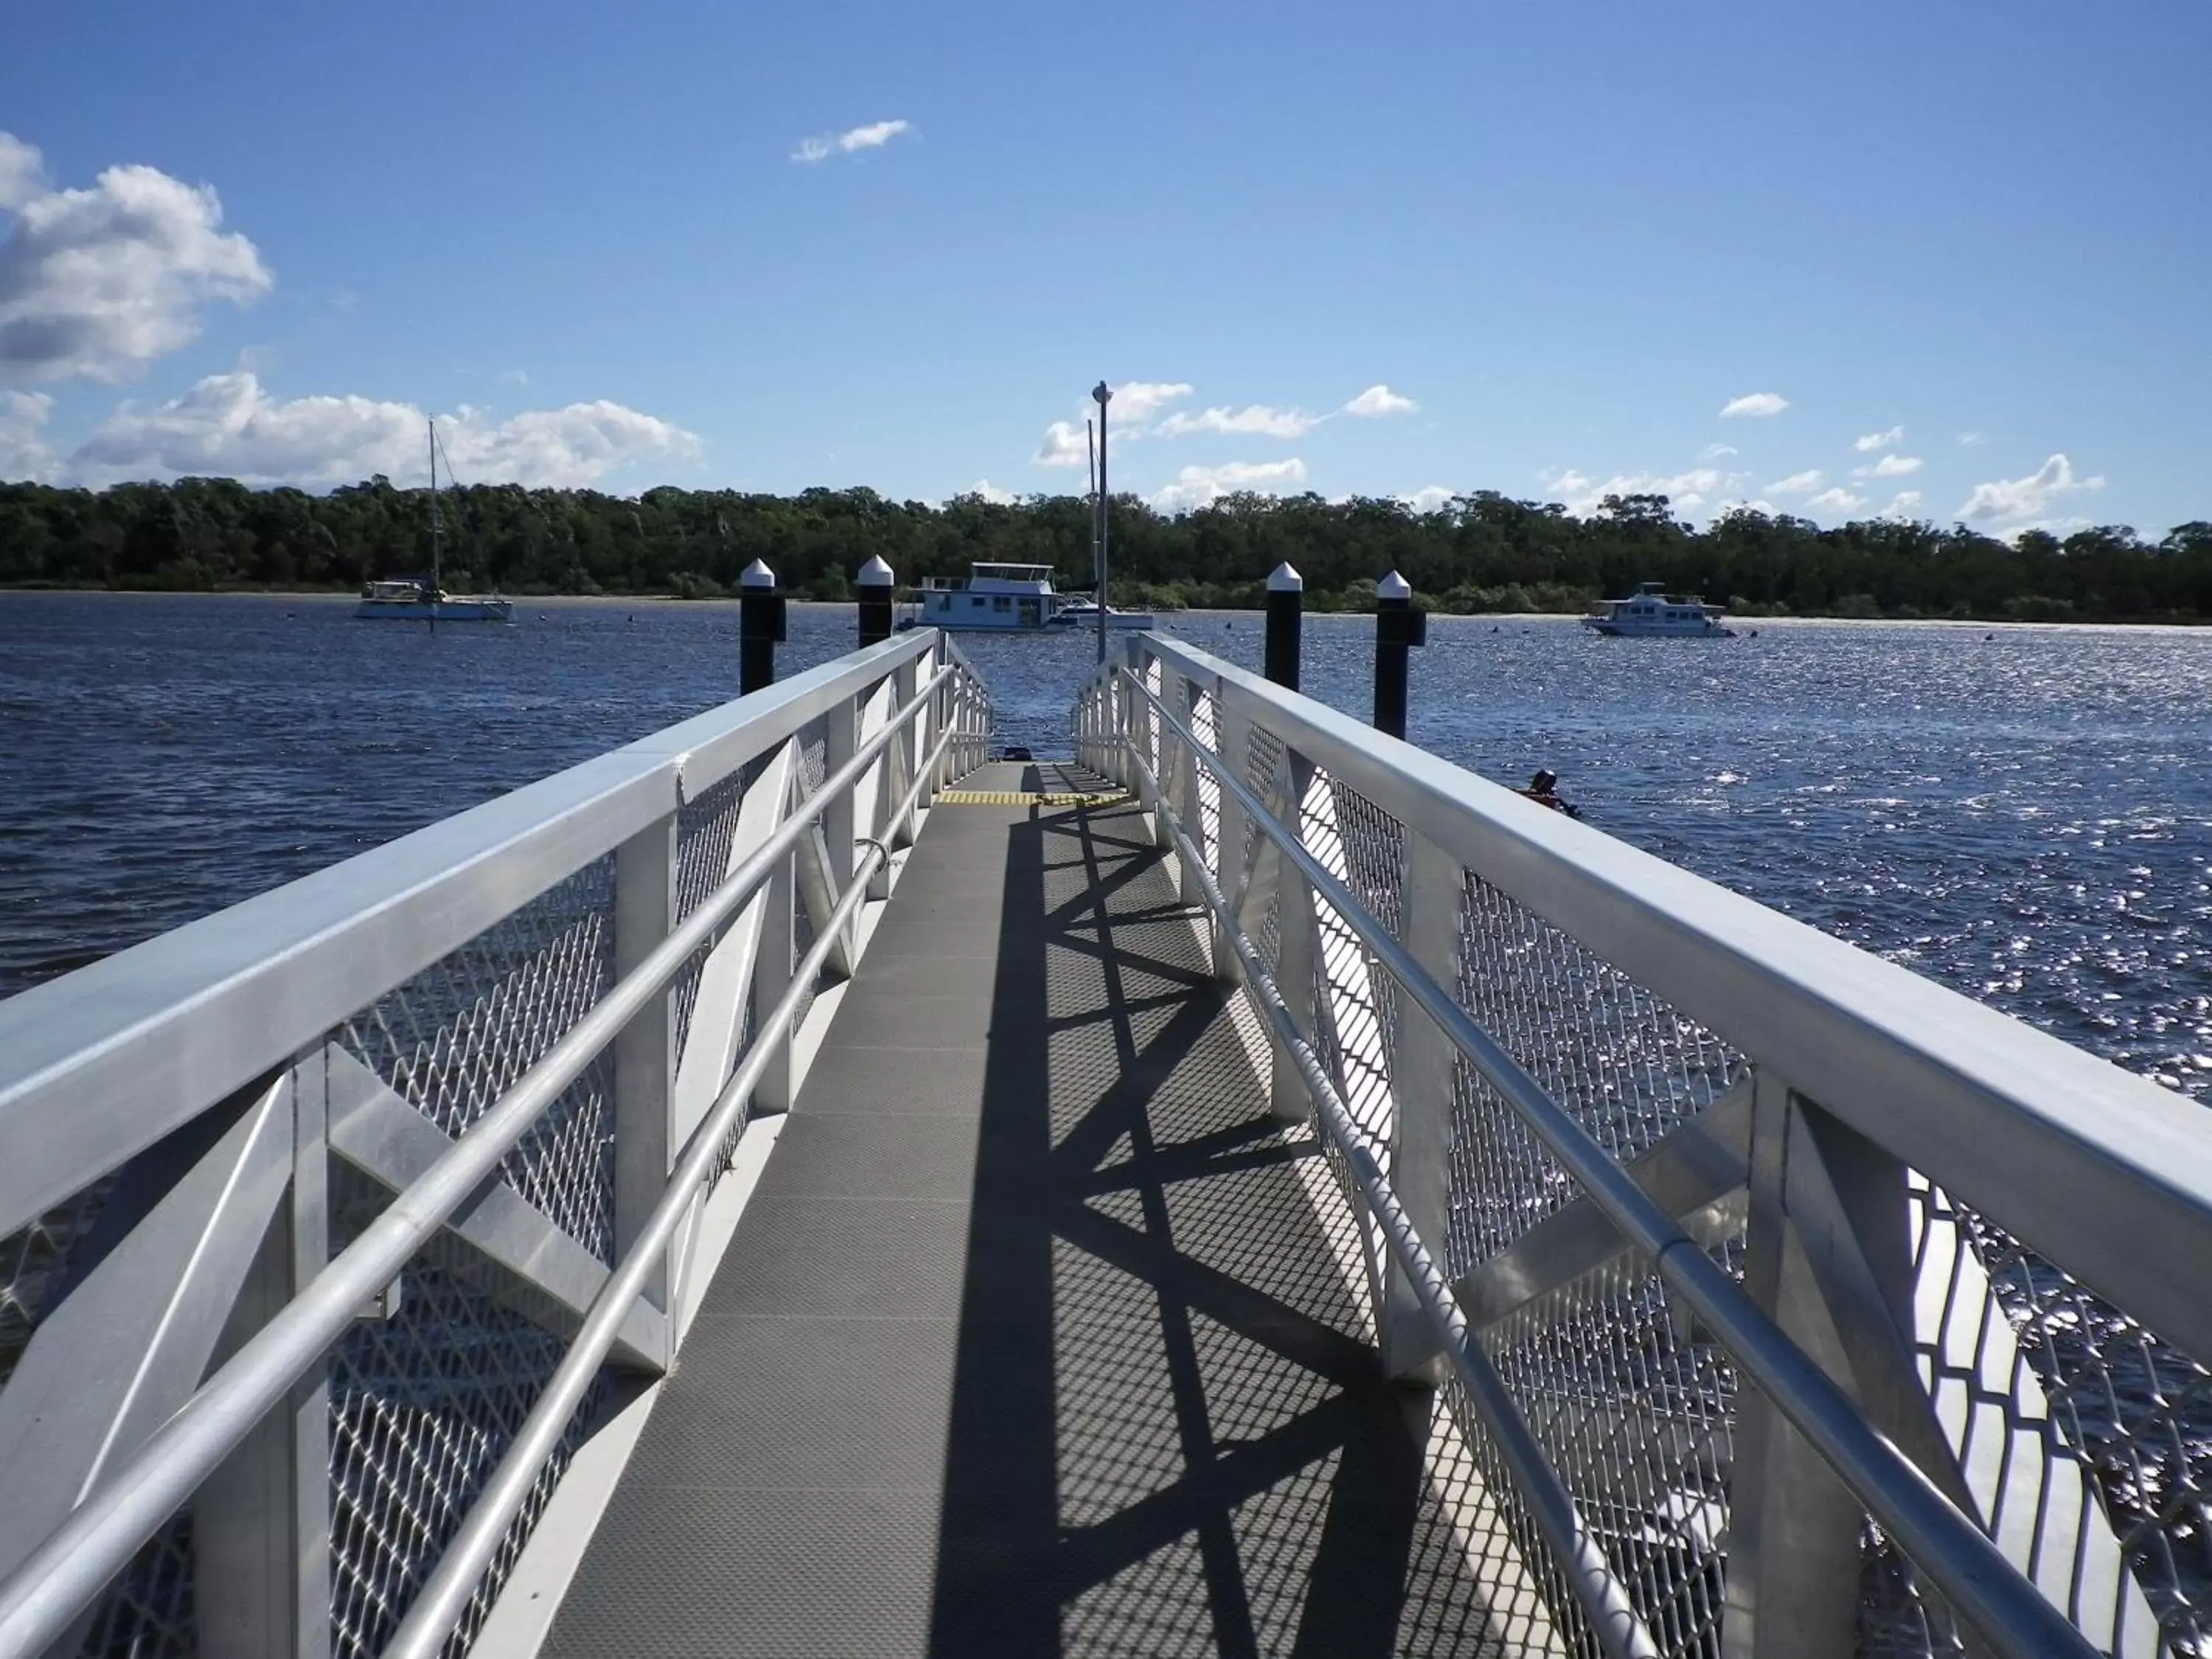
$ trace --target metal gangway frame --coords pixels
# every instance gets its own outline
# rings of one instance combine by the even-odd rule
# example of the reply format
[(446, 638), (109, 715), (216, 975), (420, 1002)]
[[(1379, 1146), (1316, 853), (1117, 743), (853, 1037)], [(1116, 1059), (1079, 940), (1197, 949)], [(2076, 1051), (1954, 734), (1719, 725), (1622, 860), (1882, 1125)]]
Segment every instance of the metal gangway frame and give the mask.
[(2212, 1121), (2191, 1100), (1170, 637), (1131, 635), (1085, 684), (1073, 714), (1078, 760), (1138, 793), (1194, 912), (1206, 918), (1217, 974), (1246, 987), (1273, 1042), (1274, 1110), (1316, 1123), (1364, 1235), (1376, 1328), (1395, 1374), (1438, 1384), (1484, 1470), (1496, 1525), (1532, 1571), (1571, 1649), (1613, 1655), (1840, 1656), (1856, 1653), (2200, 1653), (2212, 1628)]
[(0, 1003), (0, 1656), (95, 1652), (356, 1657), (465, 1650), (484, 1628), (578, 1446), (615, 1401), (667, 1370), (733, 1224), (751, 1126), (789, 1105), (938, 790), (981, 759), (992, 715), (987, 690), (945, 635), (920, 629), (805, 672)]

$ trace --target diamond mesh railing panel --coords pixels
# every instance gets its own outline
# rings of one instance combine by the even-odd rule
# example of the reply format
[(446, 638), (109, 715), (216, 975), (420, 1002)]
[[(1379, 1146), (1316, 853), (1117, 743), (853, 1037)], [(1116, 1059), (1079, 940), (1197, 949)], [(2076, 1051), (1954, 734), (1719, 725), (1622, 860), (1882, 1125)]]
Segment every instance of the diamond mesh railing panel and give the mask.
[[(681, 924), (726, 879), (743, 799), (757, 768), (747, 766), (682, 805), (678, 812), (675, 920)], [(707, 953), (702, 952), (685, 966), (676, 981), (675, 1051), (680, 1056), (689, 1036)]]
[(70, 1252), (94, 1226), (112, 1185), (112, 1177), (102, 1177), (68, 1200), (42, 1213), (14, 1235), (0, 1239), (0, 1388), (4, 1388), (67, 1273)]
[[(337, 1039), (392, 1089), (448, 1133), (457, 1136), (483, 1114), (603, 997), (614, 982), (613, 854), (589, 864), (386, 995), (344, 1024)], [(611, 1261), (613, 1177), (611, 1054), (602, 1051), (502, 1161), (501, 1175), (526, 1199), (604, 1260)]]
[[(1269, 803), (1285, 756), (1285, 745), (1276, 734), (1255, 722), (1249, 728), (1245, 757), (1229, 757), (1232, 762), (1241, 758), (1245, 765), (1243, 781), (1263, 804)], [(1244, 922), (1258, 957), (1272, 971), (1279, 960), (1279, 887), (1263, 909), (1248, 914)], [(1246, 868), (1250, 866), (1262, 835), (1255, 823), (1247, 822), (1243, 853)]]
[[(389, 1318), (361, 1320), (329, 1360), (331, 1503), (331, 1648), (339, 1659), (368, 1659), (390, 1639), (566, 1352), (567, 1335), (549, 1328), (542, 1298), (451, 1235), (441, 1235), (411, 1261), (398, 1279), (398, 1307)], [(604, 1397), (605, 1376), (587, 1393), (557, 1451), (544, 1465), (447, 1647), (449, 1654), (467, 1650)], [(348, 1245), (383, 1207), (386, 1195), (340, 1164), (332, 1165), (333, 1248)]]

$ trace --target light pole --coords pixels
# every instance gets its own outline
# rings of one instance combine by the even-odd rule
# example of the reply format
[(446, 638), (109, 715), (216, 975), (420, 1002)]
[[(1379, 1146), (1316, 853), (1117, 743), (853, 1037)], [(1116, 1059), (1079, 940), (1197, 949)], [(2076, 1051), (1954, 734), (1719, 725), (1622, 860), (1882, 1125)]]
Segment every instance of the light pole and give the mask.
[(1092, 396), (1099, 408), (1099, 442), (1097, 484), (1097, 661), (1103, 665), (1107, 658), (1109, 580), (1108, 526), (1108, 471), (1107, 407), (1112, 392), (1103, 380), (1093, 388)]

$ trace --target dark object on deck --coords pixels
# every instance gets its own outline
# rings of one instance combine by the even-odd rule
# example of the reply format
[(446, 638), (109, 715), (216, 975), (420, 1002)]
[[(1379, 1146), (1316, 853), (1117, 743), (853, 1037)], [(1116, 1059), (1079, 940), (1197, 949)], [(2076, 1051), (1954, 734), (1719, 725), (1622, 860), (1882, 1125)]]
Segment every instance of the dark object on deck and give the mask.
[(1010, 745), (1002, 750), (998, 758), (1011, 762), (1029, 762), (1034, 759), (1030, 750), (1025, 746)]

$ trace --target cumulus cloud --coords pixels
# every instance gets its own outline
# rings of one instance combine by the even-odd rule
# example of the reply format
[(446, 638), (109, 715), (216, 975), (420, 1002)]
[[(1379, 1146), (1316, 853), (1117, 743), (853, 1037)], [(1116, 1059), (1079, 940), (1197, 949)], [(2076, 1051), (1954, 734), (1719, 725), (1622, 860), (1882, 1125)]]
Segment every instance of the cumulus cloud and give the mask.
[(1437, 511), (1449, 505), (1460, 493), (1443, 485), (1430, 485), (1398, 497), (1416, 513), (1425, 514)]
[(1301, 459), (1293, 458), (1280, 461), (1264, 463), (1232, 462), (1212, 467), (1186, 465), (1178, 474), (1176, 482), (1154, 493), (1151, 503), (1164, 511), (1176, 512), (1203, 506), (1228, 494), (1239, 491), (1272, 492), (1285, 485), (1304, 482), (1308, 473)]
[(55, 191), (45, 187), (37, 151), (11, 137), (0, 155), (0, 200), (15, 216), (0, 249), (0, 377), (120, 379), (197, 337), (201, 308), (216, 301), (247, 304), (270, 289), (271, 279), (252, 243), (241, 234), (222, 233), (220, 202), (211, 187), (188, 185), (149, 166), (118, 166), (104, 170), (90, 189)]
[(1766, 485), (1767, 491), (1775, 495), (1806, 494), (1819, 489), (1824, 481), (1824, 473), (1819, 469), (1807, 469)]
[(2101, 475), (2077, 479), (2068, 455), (2055, 453), (2033, 474), (2019, 479), (1990, 481), (1977, 484), (1957, 515), (1961, 520), (1999, 523), (2042, 517), (2051, 502), (2070, 494), (2100, 489), (2106, 482)]
[(1922, 458), (1899, 454), (1885, 454), (1873, 466), (1854, 469), (1852, 477), (1861, 479), (1880, 479), (1908, 476), (1920, 471), (1926, 465)]
[(47, 394), (15, 392), (0, 392), (0, 482), (47, 479), (53, 459), (45, 440), (45, 429), (53, 403)]
[(0, 131), (0, 210), (10, 210), (46, 191), (42, 155), (37, 149), (4, 131)]
[(1698, 453), (1698, 459), (1701, 461), (1709, 461), (1737, 456), (1740, 453), (1735, 447), (1723, 443), (1712, 443), (1705, 446)]
[[(69, 476), (88, 484), (191, 475), (227, 476), (259, 486), (287, 483), (313, 489), (354, 482), (379, 472), (405, 481), (423, 465), (425, 412), (412, 405), (355, 397), (272, 398), (250, 371), (204, 378), (181, 397), (143, 410), (127, 403), (101, 424), (68, 459)], [(605, 400), (515, 414), (502, 420), (466, 407), (441, 421), (441, 437), (462, 481), (560, 487), (588, 486), (629, 461), (652, 455), (688, 457), (698, 453), (697, 437), (678, 426)]]
[[(1110, 387), (1109, 431), (1117, 453), (1121, 441), (1146, 435), (1154, 429), (1151, 420), (1164, 406), (1189, 396), (1194, 389), (1188, 383), (1131, 381)], [(1089, 453), (1084, 422), (1095, 410), (1095, 405), (1087, 397), (1083, 403), (1084, 414), (1075, 420), (1055, 420), (1047, 426), (1032, 464), (1052, 466), (1085, 465)]]
[(1729, 401), (1719, 412), (1721, 417), (1767, 417), (1778, 415), (1790, 406), (1789, 400), (1776, 392), (1759, 392), (1738, 397)]
[(1394, 392), (1385, 385), (1378, 384), (1364, 390), (1344, 404), (1342, 412), (1360, 418), (1375, 418), (1396, 414), (1415, 412), (1419, 405), (1413, 400)]
[(987, 478), (980, 478), (959, 493), (963, 496), (974, 496), (994, 505), (1013, 505), (1021, 499), (1016, 492), (995, 484)]
[(1600, 483), (1572, 468), (1543, 477), (1543, 483), (1575, 516), (1586, 516), (1596, 509), (1608, 495), (1666, 495), (1674, 510), (1692, 514), (1714, 505), (1718, 495), (1741, 489), (1741, 474), (1726, 474), (1713, 467), (1697, 467), (1675, 475), (1664, 476), (1649, 472), (1632, 475), (1616, 474)]
[(1839, 487), (1834, 487), (1810, 498), (1805, 504), (1808, 510), (1839, 514), (1858, 511), (1867, 504), (1864, 498), (1852, 494)]
[(1197, 413), (1179, 410), (1160, 423), (1157, 429), (1163, 437), (1203, 432), (1237, 434), (1260, 434), (1295, 440), (1310, 431), (1324, 417), (1302, 410), (1254, 404), (1236, 411), (1225, 407), (1211, 407)]
[(1905, 430), (1901, 424), (1885, 431), (1861, 435), (1855, 440), (1854, 448), (1862, 453), (1870, 453), (1895, 446), (1903, 441)]
[(1921, 491), (1916, 490), (1904, 490), (1897, 493), (1881, 515), (1886, 518), (1902, 520), (1912, 517), (1924, 499)]
[(1054, 421), (1046, 428), (1038, 451), (1033, 458), (1034, 464), (1044, 465), (1071, 465), (1085, 464), (1091, 453), (1091, 440), (1084, 428), (1066, 421)]
[(799, 141), (789, 157), (793, 161), (810, 164), (817, 163), (836, 155), (852, 154), (884, 146), (892, 139), (912, 130), (910, 122), (905, 119), (891, 119), (868, 124), (838, 132), (807, 137)]

